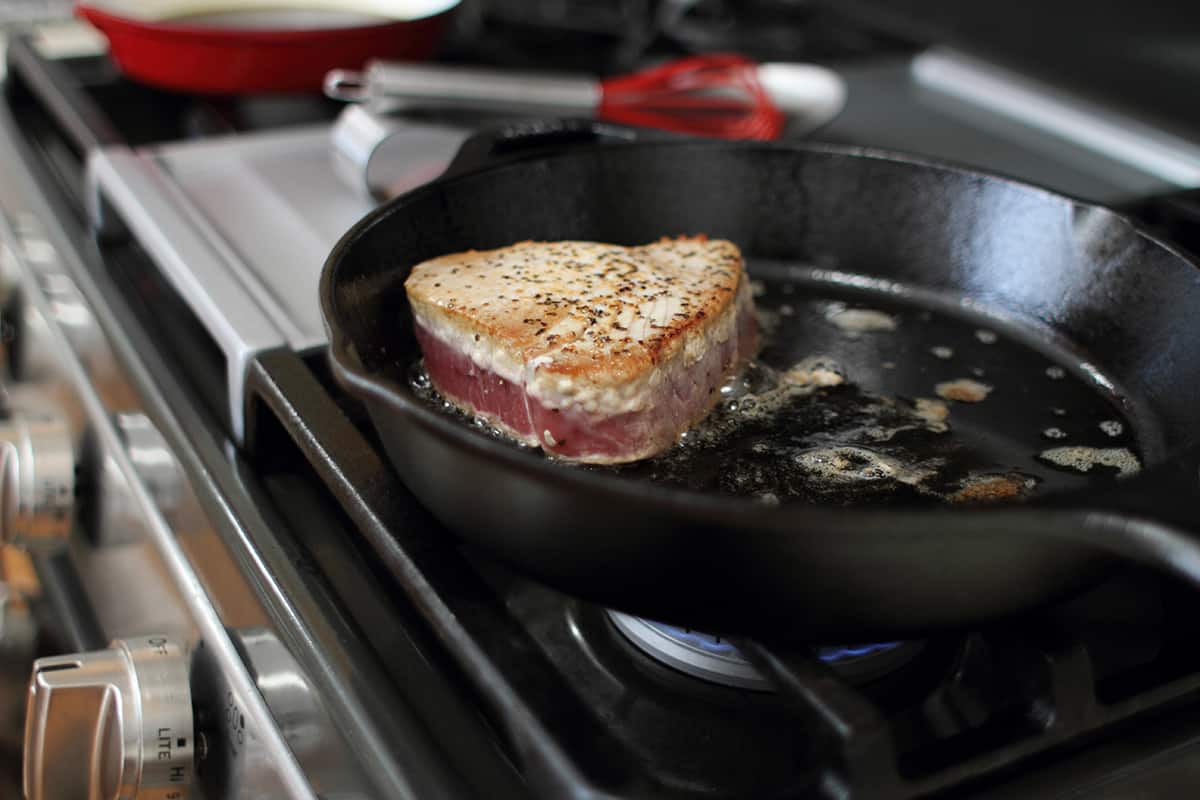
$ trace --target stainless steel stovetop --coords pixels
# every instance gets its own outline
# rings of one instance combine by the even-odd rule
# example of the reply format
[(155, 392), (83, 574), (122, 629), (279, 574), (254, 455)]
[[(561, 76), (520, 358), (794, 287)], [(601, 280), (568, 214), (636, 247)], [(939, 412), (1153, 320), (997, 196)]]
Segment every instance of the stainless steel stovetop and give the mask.
[[(1194, 712), (1200, 677), (1189, 589), (1136, 570), (1036, 619), (927, 641), (827, 647), (798, 652), (615, 615), (531, 582), (478, 554), (455, 546), (389, 472), (357, 405), (337, 389), (324, 366), (315, 284), (324, 257), (339, 235), (375, 202), (335, 171), (328, 146), (336, 108), (314, 98), (199, 99), (151, 92), (122, 80), (101, 55), (46, 58), (30, 40), (13, 41), (0, 121), (0, 295), (7, 412), (0, 421), (4, 599), (0, 639), (0, 715), (13, 724), (24, 714), (30, 662), (39, 655), (25, 768), (37, 797), (84, 797), (93, 779), (124, 797), (207, 798), (917, 796), (1169, 796), (1195, 783), (1200, 743)], [(819, 137), (955, 159), (1112, 204), (1186, 191), (1200, 183), (1200, 151), (1191, 144), (950, 51), (891, 47), (832, 60), (850, 86), (848, 106)], [(470, 126), (459, 119), (392, 153), (387, 167), (403, 184), (432, 176)], [(741, 655), (746, 649), (777, 668), (764, 676)]]

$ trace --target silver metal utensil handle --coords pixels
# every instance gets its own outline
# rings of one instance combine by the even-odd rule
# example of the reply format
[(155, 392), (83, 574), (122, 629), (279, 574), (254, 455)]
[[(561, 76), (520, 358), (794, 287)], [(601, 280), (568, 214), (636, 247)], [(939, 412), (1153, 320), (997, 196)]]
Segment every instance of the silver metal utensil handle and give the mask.
[(326, 76), (324, 89), (327, 96), (344, 101), (366, 103), (374, 110), (411, 106), (497, 111), (546, 112), (562, 115), (592, 115), (601, 100), (601, 86), (593, 79), (536, 72), (506, 72), (453, 65), (441, 66), (411, 65), (376, 61), (368, 64), (364, 73), (336, 69)]
[[(466, 129), (425, 123), (413, 124), (397, 117), (375, 112), (362, 105), (349, 105), (342, 111), (331, 129), (330, 141), (334, 171), (343, 181), (373, 202), (381, 202), (398, 193), (414, 188), (440, 174), (452, 160), (469, 133)], [(386, 143), (389, 152), (410, 150), (428, 156), (402, 174), (383, 177), (373, 166)], [(436, 167), (435, 174), (428, 174), (428, 167)], [(386, 157), (377, 160), (388, 162)]]

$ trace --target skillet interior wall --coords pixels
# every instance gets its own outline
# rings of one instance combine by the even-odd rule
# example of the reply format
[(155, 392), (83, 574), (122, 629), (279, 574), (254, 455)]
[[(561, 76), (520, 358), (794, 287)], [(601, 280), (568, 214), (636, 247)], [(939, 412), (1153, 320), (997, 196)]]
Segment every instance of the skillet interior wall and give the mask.
[[(1195, 330), (1200, 309), (1200, 270), (1111, 212), (997, 178), (899, 160), (817, 149), (716, 143), (610, 145), (521, 160), (425, 187), (396, 200), (382, 211), (388, 222), (362, 229), (361, 239), (339, 266), (337, 306), (353, 293), (357, 314), (343, 322), (360, 358), (371, 371), (405, 368), (417, 354), (402, 283), (411, 265), (448, 252), (504, 246), (525, 239), (588, 239), (638, 245), (666, 235), (702, 233), (735, 241), (749, 256), (785, 260), (874, 277), (960, 297), (980, 307), (1048, 326), (1128, 392), (1133, 404), (1125, 409), (1144, 436), (1159, 434), (1170, 450), (1200, 440), (1194, 412), (1200, 405), (1200, 335)], [(377, 327), (384, 319), (395, 337), (379, 337)], [(1145, 441), (1150, 460), (1160, 448)]]

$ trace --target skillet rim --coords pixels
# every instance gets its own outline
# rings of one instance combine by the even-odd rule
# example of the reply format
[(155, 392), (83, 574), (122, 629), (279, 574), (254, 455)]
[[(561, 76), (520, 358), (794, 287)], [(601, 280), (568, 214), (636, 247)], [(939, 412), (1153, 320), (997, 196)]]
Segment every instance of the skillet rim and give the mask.
[[(738, 528), (747, 525), (746, 514), (752, 514), (756, 527), (791, 528), (795, 522), (849, 528), (872, 528), (903, 516), (907, 524), (924, 521), (937, 526), (969, 513), (976, 519), (985, 515), (992, 524), (1014, 515), (1028, 522), (1030, 515), (1047, 514), (1072, 527), (1107, 528), (1109, 520), (1098, 518), (1096, 512), (1107, 512), (1108, 504), (1098, 501), (1095, 485), (1033, 498), (1026, 502), (985, 506), (942, 506), (910, 508), (863, 508), (782, 504), (770, 507), (747, 497), (714, 495), (684, 488), (664, 486), (615, 474), (579, 468), (480, 434), (448, 417), (407, 398), (404, 386), (384, 375), (370, 372), (358, 359), (352, 343), (340, 324), (334, 286), (345, 255), (363, 236), (424, 195), (520, 163), (570, 157), (581, 149), (674, 149), (766, 151), (813, 153), (876, 160), (992, 181), (1034, 194), (1077, 211), (1104, 212), (1124, 224), (1137, 236), (1200, 272), (1200, 258), (1149, 232), (1143, 224), (1122, 211), (1026, 181), (946, 160), (878, 148), (817, 142), (774, 142), (687, 139), (666, 141), (624, 141), (588, 144), (516, 154), (479, 168), (432, 181), (389, 200), (360, 219), (338, 241), (323, 264), (319, 287), (322, 317), (329, 340), (328, 355), (335, 379), (354, 396), (378, 402), (459, 448), (497, 463), (497, 468), (515, 471), (564, 491), (579, 489), (617, 499), (635, 498), (692, 518), (715, 524), (736, 516)], [(1120, 483), (1128, 485), (1172, 461), (1172, 451), (1159, 463)]]

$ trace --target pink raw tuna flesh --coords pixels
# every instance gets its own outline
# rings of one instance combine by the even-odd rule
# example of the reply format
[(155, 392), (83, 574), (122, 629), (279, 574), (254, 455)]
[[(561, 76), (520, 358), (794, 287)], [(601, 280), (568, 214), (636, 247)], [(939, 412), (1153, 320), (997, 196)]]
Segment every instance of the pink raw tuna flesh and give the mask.
[(674, 444), (678, 434), (705, 416), (719, 398), (719, 386), (741, 365), (750, 360), (754, 354), (756, 325), (752, 308), (741, 313), (739, 335), (710, 350), (695, 366), (661, 388), (661, 401), (649, 409), (604, 417), (573, 409), (549, 409), (526, 393), (522, 387), (474, 364), (471, 359), (417, 325), (415, 332), (423, 353), (427, 373), (439, 392), (456, 404), (497, 423), (521, 440), (537, 440), (543, 449), (563, 458), (608, 463), (619, 463), (638, 459), (627, 457), (632, 453), (659, 453)]

